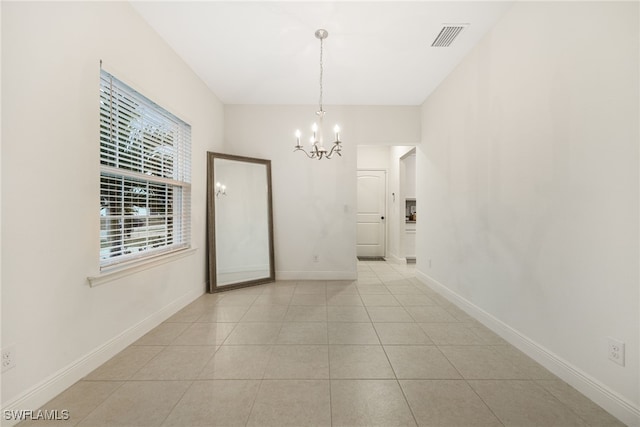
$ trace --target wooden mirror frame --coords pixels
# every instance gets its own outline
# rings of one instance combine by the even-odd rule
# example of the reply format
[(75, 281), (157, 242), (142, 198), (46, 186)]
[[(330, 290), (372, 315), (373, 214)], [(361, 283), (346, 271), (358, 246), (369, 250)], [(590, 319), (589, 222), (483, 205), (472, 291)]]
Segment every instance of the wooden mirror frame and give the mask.
[[(269, 160), (212, 152), (207, 152), (207, 227), (208, 271), (209, 276), (208, 281), (208, 292), (213, 293), (271, 282), (275, 282), (274, 240), (273, 235), (273, 209), (271, 175), (271, 161)], [(268, 195), (267, 200), (269, 260), (269, 276), (218, 286), (216, 247), (215, 213), (216, 201), (215, 168), (215, 159), (222, 159), (249, 163), (260, 164), (265, 166)]]

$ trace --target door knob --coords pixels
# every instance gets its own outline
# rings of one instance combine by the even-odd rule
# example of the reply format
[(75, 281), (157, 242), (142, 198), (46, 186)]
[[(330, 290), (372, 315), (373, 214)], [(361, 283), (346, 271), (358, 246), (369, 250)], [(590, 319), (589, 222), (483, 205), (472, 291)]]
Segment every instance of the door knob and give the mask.
[(381, 216), (381, 219), (383, 220), (386, 218), (383, 216)]

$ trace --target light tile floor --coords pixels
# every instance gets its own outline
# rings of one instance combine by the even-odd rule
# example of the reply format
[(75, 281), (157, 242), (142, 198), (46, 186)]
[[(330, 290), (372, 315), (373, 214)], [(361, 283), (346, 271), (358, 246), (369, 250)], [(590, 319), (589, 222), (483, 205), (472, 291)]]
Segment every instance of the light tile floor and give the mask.
[[(414, 265), (398, 265), (380, 261), (358, 262), (358, 281), (314, 281), (282, 282), (200, 297), (44, 406), (43, 409), (67, 409), (72, 417), (67, 422), (55, 421), (50, 425), (109, 426), (397, 426), (622, 426), (615, 418), (436, 293), (414, 279)], [(41, 426), (49, 425), (43, 421), (19, 424)]]

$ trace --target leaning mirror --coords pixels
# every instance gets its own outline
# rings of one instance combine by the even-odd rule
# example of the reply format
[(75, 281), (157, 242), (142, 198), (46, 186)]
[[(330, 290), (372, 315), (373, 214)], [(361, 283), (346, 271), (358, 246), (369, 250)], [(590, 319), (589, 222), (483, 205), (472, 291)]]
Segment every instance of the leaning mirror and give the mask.
[(271, 167), (270, 160), (260, 159), (208, 152), (208, 182), (207, 186), (208, 214), (207, 222), (208, 232), (209, 291), (214, 292), (275, 281), (271, 178)]

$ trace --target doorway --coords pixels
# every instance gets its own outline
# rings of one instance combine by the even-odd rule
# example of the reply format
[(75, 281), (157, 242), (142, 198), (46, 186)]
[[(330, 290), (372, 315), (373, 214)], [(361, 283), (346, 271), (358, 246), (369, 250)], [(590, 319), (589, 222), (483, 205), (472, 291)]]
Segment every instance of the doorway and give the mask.
[(382, 170), (357, 170), (357, 257), (384, 257), (386, 254), (386, 195), (386, 171)]
[(407, 263), (416, 263), (416, 222), (417, 218), (416, 179), (416, 149), (414, 148), (399, 158), (401, 207), (404, 209), (404, 226), (400, 236), (400, 256), (403, 256)]

